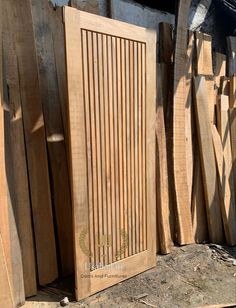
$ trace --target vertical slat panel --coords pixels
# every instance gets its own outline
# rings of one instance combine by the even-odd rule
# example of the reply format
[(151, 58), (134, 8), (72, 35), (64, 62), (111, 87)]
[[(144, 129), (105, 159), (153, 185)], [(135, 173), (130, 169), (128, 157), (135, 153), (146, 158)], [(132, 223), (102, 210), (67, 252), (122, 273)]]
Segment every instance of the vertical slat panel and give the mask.
[(129, 80), (130, 86), (130, 132), (131, 152), (131, 196), (132, 194), (131, 208), (132, 214), (131, 212), (132, 224), (132, 254), (136, 253), (135, 252), (135, 173), (134, 152), (134, 136), (135, 132), (134, 121), (134, 42), (130, 40), (130, 48), (129, 52), (130, 60), (130, 82)]
[(129, 42), (127, 39), (125, 42), (125, 48), (126, 68), (126, 105), (127, 111), (126, 109), (127, 130), (127, 163), (128, 169), (127, 167), (128, 189), (128, 203), (127, 201), (128, 207), (128, 234), (129, 246), (128, 250), (129, 252), (129, 256), (132, 255), (132, 223), (131, 214), (132, 216), (131, 207), (132, 202), (131, 189), (131, 139), (130, 134), (131, 136), (130, 125), (130, 69), (129, 48), (130, 50)]
[(143, 199), (143, 240), (144, 250), (147, 249), (147, 234), (146, 230), (147, 230), (146, 201), (146, 47), (143, 43), (142, 46), (142, 108), (142, 142), (143, 156), (142, 167), (143, 171), (142, 175)]
[(120, 245), (118, 249), (117, 254), (118, 259), (120, 259), (122, 254), (123, 242), (123, 238), (122, 233), (124, 226), (124, 215), (123, 217), (124, 209), (124, 198), (123, 181), (124, 177), (123, 172), (123, 145), (122, 138), (123, 134), (122, 117), (122, 103), (123, 105), (122, 99), (121, 68), (121, 41), (118, 37), (116, 40), (117, 48), (117, 93), (118, 115), (118, 133), (119, 155), (119, 191), (120, 195), (119, 214), (119, 223), (118, 230), (117, 230), (120, 242)]
[(139, 181), (138, 185), (139, 187), (139, 231), (140, 247), (140, 251), (143, 251), (143, 208), (142, 187), (142, 161), (143, 157), (142, 146), (142, 107), (142, 59), (142, 47), (141, 43), (138, 43), (138, 133), (139, 131), (138, 140), (138, 162), (139, 164), (138, 169), (139, 175), (138, 173)]
[(98, 232), (95, 236), (97, 237), (98, 251), (99, 257), (98, 262), (101, 262), (101, 255), (103, 255), (104, 254), (103, 247), (101, 244), (102, 230), (103, 223), (102, 214), (102, 179), (101, 152), (101, 130), (100, 111), (99, 88), (98, 64), (98, 57), (97, 34), (93, 32), (93, 67), (94, 89), (94, 96), (95, 110), (96, 140), (97, 162), (97, 179), (98, 201), (98, 205), (97, 212), (95, 212), (95, 215), (97, 215), (97, 219), (98, 225), (97, 232)]
[(107, 247), (106, 252), (108, 255), (108, 263), (112, 263), (112, 249), (111, 244), (112, 238), (112, 234), (111, 211), (111, 159), (110, 150), (111, 152), (110, 131), (110, 121), (109, 114), (110, 116), (109, 107), (109, 94), (111, 90), (109, 90), (111, 85), (108, 81), (110, 74), (108, 63), (108, 43), (107, 36), (103, 35), (103, 58), (104, 80), (104, 93), (105, 125), (105, 129), (106, 135), (105, 133), (106, 153), (106, 180), (107, 202), (107, 235), (106, 233), (107, 239)]
[(114, 259), (114, 257), (116, 253), (116, 227), (115, 210), (116, 210), (115, 206), (116, 202), (115, 197), (115, 156), (114, 129), (114, 121), (113, 117), (114, 111), (113, 97), (114, 93), (113, 83), (113, 79), (112, 50), (112, 40), (110, 36), (107, 37), (108, 45), (108, 67), (109, 79), (108, 77), (109, 83), (109, 107), (110, 137), (110, 150), (111, 172), (111, 194), (112, 198), (111, 202), (111, 206), (112, 228), (112, 262)]
[(138, 134), (139, 136), (138, 127), (138, 65), (137, 60), (138, 62), (137, 53), (137, 42), (134, 42), (134, 158), (133, 156), (134, 162), (134, 180), (135, 200), (134, 204), (135, 212), (135, 253), (138, 253), (140, 248), (139, 247), (139, 241), (140, 243), (139, 234), (139, 195), (138, 190), (139, 192), (138, 185), (138, 154)]
[(93, 42), (92, 33), (88, 31), (87, 36), (88, 55), (89, 69), (89, 85), (90, 101), (91, 123), (90, 121), (91, 129), (91, 138), (92, 160), (92, 167), (93, 189), (93, 211), (94, 233), (94, 262), (95, 264), (99, 262), (98, 241), (98, 237), (96, 236), (99, 232), (98, 231), (98, 222), (97, 218), (98, 206), (98, 194), (97, 171), (97, 156), (96, 147), (97, 143), (96, 134), (96, 120), (94, 104), (95, 104), (94, 84), (93, 63)]
[(82, 45), (83, 67), (83, 74), (84, 96), (85, 113), (86, 131), (86, 136), (87, 158), (87, 166), (88, 188), (88, 193), (89, 215), (89, 248), (91, 257), (94, 252), (95, 243), (94, 242), (94, 228), (93, 207), (93, 186), (92, 163), (92, 159), (91, 136), (91, 129), (90, 125), (91, 121), (90, 102), (89, 79), (88, 73), (89, 69), (88, 62), (88, 51), (87, 44), (88, 44), (86, 31), (82, 31)]
[(102, 230), (100, 236), (100, 243), (103, 247), (103, 254), (101, 257), (101, 261), (103, 264), (107, 264), (106, 239), (107, 241), (107, 208), (106, 185), (106, 153), (105, 130), (105, 122), (104, 99), (104, 79), (103, 54), (102, 35), (98, 33), (98, 62), (99, 78), (99, 82), (100, 114), (100, 118), (99, 120), (101, 124), (101, 167), (102, 177), (101, 181), (102, 185)]

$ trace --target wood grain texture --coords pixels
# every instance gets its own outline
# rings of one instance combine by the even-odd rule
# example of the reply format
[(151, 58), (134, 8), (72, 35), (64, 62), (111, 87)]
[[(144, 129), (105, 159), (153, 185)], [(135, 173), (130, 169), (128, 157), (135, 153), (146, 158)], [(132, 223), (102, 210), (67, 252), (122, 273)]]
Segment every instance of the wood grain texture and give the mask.
[[(235, 108), (230, 108), (229, 113), (229, 121), (230, 129), (231, 145), (232, 163), (232, 168), (234, 176), (234, 183), (236, 183), (236, 108), (234, 107)], [(235, 201), (236, 199), (236, 191), (235, 193)]]
[[(223, 147), (221, 139), (216, 127), (212, 125), (212, 132), (216, 161), (220, 180), (221, 206), (221, 210), (223, 221), (224, 228), (225, 232), (226, 241), (228, 245), (235, 245), (236, 241), (236, 219), (235, 200), (234, 195), (235, 197), (234, 191), (232, 191), (233, 187), (233, 173), (231, 176), (230, 173), (232, 164), (230, 161), (231, 155), (231, 151), (228, 152), (226, 146)], [(228, 131), (227, 133), (225, 124), (229, 121), (225, 122), (226, 119), (222, 119), (223, 121), (222, 129), (226, 138), (226, 139), (230, 139)], [(225, 112), (227, 116), (227, 111), (225, 110), (222, 115), (223, 118), (225, 118)]]
[(186, 79), (185, 74), (186, 70), (187, 42), (187, 20), (190, 3), (190, 1), (183, 0), (179, 2), (177, 25), (176, 23), (176, 37), (174, 61), (174, 85), (173, 118), (173, 161), (175, 188), (176, 209), (178, 240), (178, 244), (188, 244), (193, 242), (190, 202), (189, 196), (187, 179), (186, 160), (185, 129), (185, 108), (187, 103), (186, 84)]
[[(129, 40), (130, 30), (126, 24), (100, 17), (95, 20), (89, 14), (70, 8), (65, 8), (65, 21), (67, 60), (69, 105), (72, 189), (76, 270), (77, 298), (80, 299), (125, 279), (118, 276), (113, 279), (98, 279), (82, 276), (112, 270), (108, 268), (95, 269), (110, 264), (115, 266), (119, 262), (127, 266), (125, 271), (127, 278), (140, 271), (132, 266), (143, 256), (144, 265), (141, 270), (154, 266), (155, 262), (156, 244), (155, 223), (156, 219), (155, 182), (155, 131), (154, 120), (156, 95), (155, 78), (156, 70), (152, 64), (155, 60), (155, 33), (147, 31), (140, 43), (140, 28), (132, 27), (135, 40)], [(120, 36), (116, 37), (115, 26), (119, 26)], [(104, 33), (99, 33), (102, 27)], [(127, 184), (125, 190), (124, 180)], [(125, 205), (124, 200), (128, 201)]]
[(171, 238), (170, 225), (172, 221), (170, 217), (169, 187), (168, 182), (167, 157), (166, 138), (165, 129), (163, 108), (164, 98), (163, 91), (162, 68), (162, 64), (157, 64), (157, 102), (156, 125), (157, 151), (157, 184), (156, 188), (157, 200), (157, 225), (158, 223), (157, 231), (159, 238), (159, 244), (161, 253), (165, 254), (170, 252), (173, 244)]
[(1, 271), (0, 280), (0, 305), (4, 307), (4, 306), (10, 308), (14, 308), (12, 294), (9, 277), (6, 260), (5, 255), (3, 248), (3, 246), (1, 234), (0, 235), (0, 273)]
[(195, 113), (197, 126), (199, 147), (200, 147), (201, 166), (202, 170), (206, 210), (207, 216), (209, 235), (210, 240), (215, 243), (223, 243), (223, 231), (220, 207), (220, 200), (218, 188), (217, 172), (216, 167), (214, 152), (211, 129), (210, 116), (209, 118), (208, 100), (206, 88), (205, 81), (204, 77), (194, 77)]
[(42, 285), (47, 284), (57, 278), (57, 265), (55, 241), (51, 203), (46, 145), (45, 140), (45, 132), (39, 86), (38, 70), (36, 56), (30, 1), (26, 0), (20, 2), (16, 2), (12, 0), (5, 3), (12, 27), (16, 49), (16, 53), (18, 61), (21, 99), (26, 147), (30, 188), (34, 226), (39, 282)]
[[(17, 231), (16, 223), (13, 210), (13, 204), (10, 192), (11, 183), (8, 183), (9, 178), (7, 178), (8, 171), (12, 168), (7, 160), (9, 154), (8, 150), (9, 134), (7, 130), (7, 105), (5, 104), (6, 94), (5, 71), (3, 65), (3, 47), (2, 43), (3, 25), (1, 21), (0, 26), (0, 108), (0, 166), (1, 170), (0, 177), (0, 236), (1, 264), (2, 268), (1, 275), (5, 279), (3, 287), (1, 279), (1, 292), (7, 291), (5, 293), (1, 293), (1, 300), (4, 299), (10, 304), (9, 307), (15, 307), (23, 305), (25, 301), (24, 284), (23, 278), (22, 257), (20, 247), (19, 237)], [(0, 16), (2, 21), (5, 12), (5, 2), (0, 2)], [(5, 301), (3, 304), (5, 307)]]
[(220, 77), (222, 76), (226, 76), (226, 55), (218, 52), (214, 52), (213, 54), (214, 70), (214, 74), (216, 81), (216, 86), (219, 87), (220, 85)]
[(196, 54), (196, 74), (199, 75), (204, 75), (213, 76), (212, 55), (212, 39), (210, 35), (200, 32), (195, 32), (195, 36)]
[(36, 274), (36, 264), (34, 246), (32, 223), (32, 218), (28, 179), (28, 174), (26, 156), (23, 124), (21, 103), (20, 90), (20, 82), (18, 72), (18, 66), (16, 53), (12, 31), (7, 12), (5, 12), (3, 19), (4, 20), (3, 39), (4, 59), (5, 77), (5, 85), (8, 89), (8, 95), (5, 95), (6, 114), (5, 119), (5, 126), (8, 133), (7, 136), (8, 141), (6, 146), (7, 152), (8, 150), (7, 161), (9, 166), (7, 174), (10, 194), (18, 231), (21, 249), (23, 268), (25, 292), (26, 297), (35, 295), (37, 293)]
[(69, 275), (73, 273), (73, 252), (71, 202), (69, 182), (69, 175), (67, 163), (66, 147), (64, 130), (57, 75), (57, 70), (55, 56), (51, 22), (53, 17), (54, 10), (52, 6), (47, 0), (39, 1), (31, 0), (31, 6), (35, 40), (38, 66), (39, 70), (40, 95), (43, 109), (46, 132), (49, 166), (51, 173), (50, 183), (51, 185), (52, 201), (54, 209), (56, 228), (59, 250), (58, 258), (59, 256), (61, 271), (63, 276)]

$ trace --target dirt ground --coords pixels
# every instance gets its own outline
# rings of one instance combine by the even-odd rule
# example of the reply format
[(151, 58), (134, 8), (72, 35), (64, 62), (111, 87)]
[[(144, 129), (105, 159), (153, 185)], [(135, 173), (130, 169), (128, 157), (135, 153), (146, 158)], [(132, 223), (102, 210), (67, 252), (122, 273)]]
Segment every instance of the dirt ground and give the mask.
[(156, 267), (97, 294), (79, 303), (75, 302), (71, 291), (72, 283), (68, 280), (55, 283), (46, 288), (42, 289), (37, 296), (29, 299), (24, 307), (25, 308), (31, 307), (48, 308), (60, 307), (60, 300), (67, 295), (70, 301), (69, 307), (159, 307), (164, 308), (187, 307), (200, 307), (211, 305), (222, 304), (222, 307), (236, 307), (236, 247), (230, 247), (214, 245), (189, 245), (181, 247), (175, 247), (172, 253), (164, 256), (158, 255)]

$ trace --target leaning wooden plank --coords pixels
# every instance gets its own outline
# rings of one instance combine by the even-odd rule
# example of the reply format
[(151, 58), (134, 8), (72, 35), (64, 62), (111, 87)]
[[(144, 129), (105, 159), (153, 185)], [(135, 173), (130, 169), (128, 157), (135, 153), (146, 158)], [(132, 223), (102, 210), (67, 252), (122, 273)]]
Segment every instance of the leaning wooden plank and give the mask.
[(232, 108), (236, 107), (236, 75), (234, 75), (230, 78), (229, 91), (229, 107)]
[[(219, 134), (216, 128), (216, 126), (212, 125), (212, 132), (216, 161), (220, 180), (221, 206), (221, 210), (223, 221), (225, 233), (226, 241), (228, 245), (236, 245), (236, 214), (234, 193), (232, 193), (232, 178), (229, 172), (230, 172), (229, 165), (228, 156), (227, 152), (223, 149), (222, 142)], [(225, 129), (225, 125), (221, 127), (224, 129), (224, 133), (229, 134)]]
[(164, 119), (163, 108), (164, 98), (162, 85), (162, 65), (157, 63), (157, 105), (156, 126), (157, 148), (157, 222), (158, 224), (157, 231), (159, 235), (159, 239), (160, 251), (165, 254), (170, 252), (173, 244), (171, 239), (170, 224), (173, 223), (173, 219), (171, 222), (170, 209), (168, 179), (167, 162), (167, 158), (166, 139)]
[(214, 75), (216, 79), (216, 86), (219, 87), (220, 85), (220, 77), (222, 76), (226, 76), (226, 55), (218, 52), (214, 52), (216, 53), (213, 53), (214, 67)]
[(213, 74), (212, 59), (212, 40), (211, 36), (201, 32), (195, 32), (196, 55), (196, 71), (197, 75), (208, 75), (212, 76)]
[[(11, 185), (7, 182), (12, 180), (8, 176), (12, 167), (9, 163), (8, 157), (9, 153), (8, 150), (9, 134), (6, 125), (6, 117), (7, 107), (4, 102), (5, 96), (7, 93), (5, 88), (3, 94), (3, 76), (4, 72), (3, 65), (2, 30), (3, 7), (4, 3), (0, 1), (0, 16), (1, 20), (0, 27), (0, 171), (0, 206), (0, 230), (1, 238), (0, 247), (1, 251), (4, 251), (6, 263), (0, 265), (4, 266), (3, 271), (0, 271), (1, 276), (8, 271), (8, 276), (4, 282), (4, 286), (1, 285), (1, 292), (7, 291), (7, 293), (0, 296), (7, 296), (9, 301), (11, 300), (9, 291), (9, 287), (12, 295), (12, 303), (10, 302), (10, 306), (16, 307), (24, 304), (25, 298), (23, 276), (22, 259), (19, 240), (12, 204), (12, 199), (14, 199), (14, 193), (10, 196), (9, 186)], [(3, 308), (8, 306), (4, 303), (3, 303)], [(1, 261), (5, 262), (2, 258)]]
[(1, 233), (0, 234), (0, 274), (1, 272), (0, 279), (0, 305), (1, 307), (14, 308), (12, 294), (7, 266), (2, 240)]
[(170, 64), (172, 61), (173, 63), (174, 42), (173, 39), (173, 25), (166, 23), (163, 22), (159, 24), (159, 62), (162, 63)]
[(236, 40), (236, 36), (231, 36), (227, 37), (227, 49), (228, 61), (227, 72), (227, 76), (231, 77), (232, 76), (235, 74), (236, 74)]
[(192, 195), (193, 175), (193, 167), (194, 163), (193, 152), (193, 112), (192, 89), (193, 66), (194, 37), (193, 32), (189, 31), (188, 34), (187, 55), (186, 70), (186, 88), (187, 102), (185, 108), (185, 135), (186, 157), (186, 161), (187, 179), (189, 198), (190, 201)]
[(215, 89), (215, 83), (213, 77), (209, 76), (206, 76), (205, 78), (205, 82), (207, 94), (208, 100), (208, 108), (209, 112), (210, 120), (211, 123), (215, 124), (216, 120), (216, 113), (215, 115), (216, 109), (217, 93), (217, 89)]
[(47, 142), (49, 164), (51, 172), (51, 187), (54, 210), (59, 251), (60, 264), (63, 277), (73, 273), (73, 249), (71, 203), (69, 181), (69, 175), (67, 163), (65, 140), (58, 84), (57, 77), (57, 73), (51, 26), (52, 17), (56, 18), (53, 7), (48, 0), (36, 1), (38, 0), (31, 0), (31, 4), (37, 55), (39, 72), (40, 90), (40, 95), (42, 102), (45, 122)]
[(174, 61), (174, 80), (173, 123), (173, 160), (175, 188), (176, 210), (177, 215), (178, 241), (179, 244), (187, 244), (193, 242), (191, 214), (189, 194), (188, 189), (186, 163), (185, 132), (185, 107), (187, 102), (186, 87), (186, 80), (185, 76), (186, 68), (186, 61), (185, 63), (187, 44), (187, 20), (190, 3), (191, 1), (185, 1), (181, 0), (179, 3), (177, 24), (176, 29), (176, 37)]
[(27, 297), (37, 294), (36, 271), (36, 265), (34, 243), (33, 236), (31, 206), (30, 202), (27, 165), (26, 158), (24, 135), (22, 117), (20, 90), (20, 83), (19, 79), (17, 58), (15, 52), (14, 41), (11, 30), (7, 12), (3, 16), (3, 40), (4, 60), (5, 74), (6, 80), (5, 82), (8, 89), (8, 94), (6, 97), (5, 102), (7, 109), (5, 120), (9, 140), (8, 145), (8, 149), (9, 153), (8, 158), (9, 164), (14, 167), (9, 169), (9, 178), (11, 183), (10, 190), (11, 198), (19, 236), (22, 256), (25, 292), (26, 297)]
[(34, 226), (36, 250), (39, 281), (41, 285), (47, 284), (57, 278), (57, 263), (55, 241), (51, 203), (47, 157), (44, 122), (40, 97), (38, 72), (31, 11), (30, 0), (17, 1), (11, 0), (5, 0), (4, 4), (7, 8), (7, 12), (10, 20), (15, 43), (19, 69), (20, 89), (24, 128), (29, 178), (32, 207)]
[(200, 150), (201, 163), (203, 179), (205, 199), (206, 208), (208, 225), (209, 235), (210, 240), (215, 243), (221, 243), (223, 240), (223, 231), (220, 208), (220, 199), (219, 194), (215, 160), (211, 129), (210, 116), (209, 118), (208, 100), (206, 88), (205, 81), (204, 77), (194, 77), (194, 88), (195, 111), (198, 135), (198, 139)]
[(195, 145), (194, 168), (194, 173), (193, 184), (192, 197), (191, 208), (192, 214), (193, 232), (194, 238), (196, 243), (203, 243), (208, 241), (208, 233), (207, 220), (205, 203), (204, 196), (203, 182), (201, 166), (200, 157), (200, 153), (198, 144), (197, 139)]

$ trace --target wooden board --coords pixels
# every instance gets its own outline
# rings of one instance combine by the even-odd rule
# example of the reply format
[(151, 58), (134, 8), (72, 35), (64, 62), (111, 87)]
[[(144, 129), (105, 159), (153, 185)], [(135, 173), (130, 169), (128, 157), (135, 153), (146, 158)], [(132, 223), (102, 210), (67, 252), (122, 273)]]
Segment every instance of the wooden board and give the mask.
[(194, 149), (195, 149), (194, 162), (193, 186), (192, 194), (191, 207), (192, 216), (193, 232), (194, 238), (196, 243), (203, 243), (208, 241), (208, 234), (207, 219), (205, 203), (204, 195), (203, 180), (201, 166), (200, 157), (200, 153), (198, 144), (196, 139), (196, 143)]
[(196, 74), (199, 75), (208, 75), (213, 76), (212, 57), (212, 40), (211, 36), (201, 32), (195, 32), (196, 55)]
[(193, 176), (193, 167), (194, 163), (193, 152), (193, 112), (192, 89), (193, 66), (194, 37), (193, 32), (189, 31), (188, 34), (187, 56), (186, 77), (186, 85), (187, 103), (185, 107), (185, 136), (186, 158), (187, 181), (188, 188), (189, 199), (190, 201), (192, 196)]
[(213, 124), (215, 124), (216, 120), (216, 110), (217, 94), (217, 90), (215, 87), (215, 82), (213, 78), (211, 77), (205, 77), (205, 82), (207, 94), (208, 100), (208, 107), (210, 119), (210, 122)]
[(65, 138), (61, 105), (58, 86), (57, 73), (51, 24), (56, 17), (53, 6), (46, 0), (39, 1), (35, 0), (31, 0), (32, 12), (37, 55), (39, 72), (40, 90), (45, 122), (49, 164), (51, 172), (51, 178), (50, 178), (52, 197), (54, 209), (59, 252), (58, 256), (60, 260), (61, 271), (63, 276), (69, 275), (73, 273), (73, 249), (71, 201), (69, 182), (69, 175), (67, 161)]
[(236, 74), (236, 55), (235, 57), (236, 51), (236, 37), (234, 36), (230, 36), (228, 37), (227, 38), (227, 49), (228, 61), (227, 72), (227, 76), (231, 77), (232, 76), (235, 74)]
[(7, 173), (10, 194), (20, 242), (22, 257), (24, 279), (25, 293), (26, 297), (35, 295), (37, 293), (36, 276), (36, 262), (35, 257), (31, 213), (31, 208), (29, 192), (28, 176), (23, 125), (20, 92), (20, 82), (18, 72), (18, 66), (14, 43), (14, 38), (13, 38), (7, 12), (5, 11), (3, 18), (3, 41), (4, 57), (5, 79), (5, 85), (8, 89), (8, 93), (5, 97), (6, 112), (5, 113), (5, 127), (7, 132), (7, 137), (8, 141), (6, 145), (7, 157), (7, 161), (9, 166)]
[(177, 25), (174, 61), (174, 77), (173, 124), (173, 165), (174, 171), (176, 211), (178, 235), (178, 244), (188, 244), (193, 242), (191, 215), (191, 209), (188, 188), (186, 164), (185, 128), (185, 107), (187, 103), (186, 82), (185, 74), (186, 70), (187, 40), (187, 20), (190, 3), (192, 1), (180, 1), (179, 3)]
[(156, 126), (157, 148), (157, 187), (156, 191), (157, 199), (157, 220), (158, 228), (157, 232), (159, 235), (159, 239), (160, 251), (165, 254), (170, 252), (173, 244), (171, 238), (170, 224), (174, 222), (173, 212), (170, 211), (169, 192), (168, 178), (167, 161), (167, 156), (166, 139), (163, 108), (164, 99), (162, 74), (163, 70), (163, 64), (157, 64), (157, 105)]
[(223, 231), (220, 207), (220, 200), (218, 188), (217, 173), (214, 152), (211, 129), (210, 119), (208, 105), (208, 100), (205, 82), (205, 77), (194, 77), (195, 112), (198, 135), (198, 141), (200, 149), (201, 164), (203, 179), (205, 199), (206, 208), (208, 225), (209, 236), (210, 240), (214, 243), (223, 243)]
[(0, 236), (0, 274), (1, 272), (0, 279), (0, 305), (3, 307), (14, 308), (13, 303), (13, 301), (11, 289), (9, 277), (5, 255), (3, 248), (1, 233)]
[[(232, 191), (233, 185), (233, 178), (230, 174), (232, 164), (229, 160), (231, 157), (231, 149), (228, 153), (226, 144), (223, 148), (221, 138), (216, 127), (212, 124), (212, 132), (215, 154), (220, 181), (221, 205), (221, 210), (223, 221), (225, 233), (226, 241), (228, 245), (236, 245), (236, 214), (234, 192)], [(228, 119), (227, 110), (222, 111), (222, 132), (226, 138), (226, 140), (230, 140), (229, 134), (229, 130), (230, 129), (226, 130), (228, 123)]]
[(226, 55), (218, 52), (214, 52), (213, 54), (214, 66), (214, 75), (216, 78), (216, 86), (219, 87), (220, 85), (220, 77), (222, 76), (226, 76)]
[[(2, 280), (0, 280), (1, 292), (5, 291), (9, 293), (1, 294), (1, 301), (4, 297), (10, 304), (10, 308), (12, 304), (14, 307), (24, 305), (25, 299), (22, 263), (22, 259), (18, 234), (17, 231), (15, 219), (13, 211), (12, 200), (9, 190), (9, 185), (7, 176), (9, 168), (10, 167), (7, 160), (8, 157), (7, 144), (9, 136), (7, 131), (6, 122), (6, 117), (7, 107), (5, 103), (4, 104), (6, 91), (3, 87), (3, 83), (5, 80), (5, 76), (3, 64), (2, 26), (0, 22), (0, 98), (0, 171), (1, 169), (0, 178), (0, 205), (1, 203), (0, 212), (0, 250), (1, 254), (0, 258), (3, 263), (1, 263), (1, 276), (5, 275), (6, 280), (4, 286), (2, 286)], [(3, 11), (3, 4), (1, 1), (0, 8), (0, 16), (2, 21)]]
[[(236, 183), (236, 108), (234, 107), (229, 110), (229, 116), (230, 128), (231, 144), (232, 162), (232, 168), (234, 176), (234, 183)], [(236, 199), (236, 191), (235, 193), (235, 201)]]
[(47, 284), (57, 278), (57, 262), (54, 232), (49, 181), (47, 154), (46, 147), (44, 122), (40, 97), (38, 71), (31, 11), (30, 0), (24, 0), (20, 2), (16, 2), (13, 0), (8, 0), (4, 2), (6, 6), (14, 37), (19, 68), (20, 91), (23, 116), (24, 130), (26, 146), (29, 179), (33, 218), (39, 281), (41, 285)]
[[(75, 250), (76, 298), (81, 299), (148, 269), (156, 264), (156, 225), (155, 134), (156, 76), (156, 69), (153, 65), (156, 60), (156, 33), (150, 30), (78, 11), (65, 6), (65, 24), (68, 82), (72, 188)], [(110, 267), (104, 266), (110, 263)]]
[(229, 91), (229, 107), (232, 108), (236, 107), (236, 75), (235, 75), (230, 78)]
[(173, 63), (174, 42), (173, 39), (173, 25), (166, 23), (163, 22), (159, 24), (159, 62), (162, 63), (170, 64), (172, 61)]

